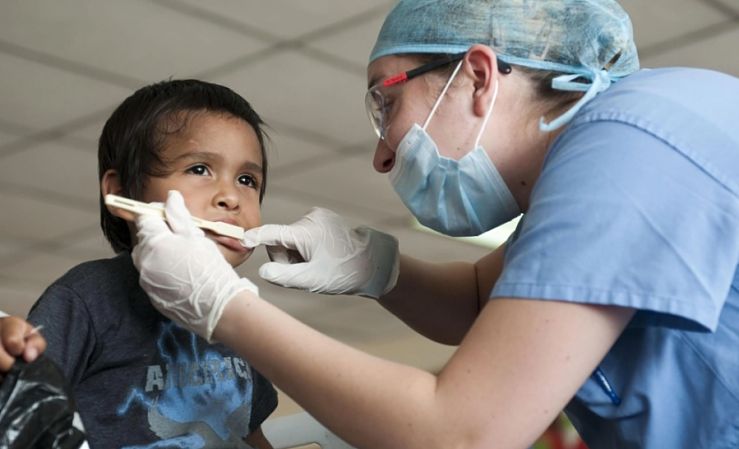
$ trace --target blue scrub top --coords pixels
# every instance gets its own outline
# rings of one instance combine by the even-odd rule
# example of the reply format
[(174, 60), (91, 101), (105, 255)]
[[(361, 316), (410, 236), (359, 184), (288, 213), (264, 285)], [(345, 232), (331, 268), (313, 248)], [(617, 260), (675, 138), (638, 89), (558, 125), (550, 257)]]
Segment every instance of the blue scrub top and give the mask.
[(739, 448), (739, 185), (739, 79), (713, 71), (675, 68), (640, 71), (618, 82), (584, 107), (551, 147), (531, 197), (529, 209), (509, 241), (503, 271), (491, 297), (515, 297), (622, 306), (637, 309), (637, 313), (599, 367), (621, 401), (618, 405), (595, 378), (588, 379), (565, 410), (591, 449), (612, 448)]

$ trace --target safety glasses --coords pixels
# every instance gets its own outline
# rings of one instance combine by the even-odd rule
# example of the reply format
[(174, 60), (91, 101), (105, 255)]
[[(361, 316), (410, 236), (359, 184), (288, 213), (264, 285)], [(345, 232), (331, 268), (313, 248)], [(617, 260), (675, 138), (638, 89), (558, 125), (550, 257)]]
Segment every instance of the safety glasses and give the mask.
[[(380, 89), (401, 84), (419, 76), (437, 69), (450, 65), (463, 59), (466, 53), (459, 53), (439, 60), (433, 61), (408, 71), (398, 73), (383, 80), (370, 87), (367, 91), (365, 97), (365, 106), (373, 130), (380, 139), (384, 141), (388, 123), (387, 118), (389, 104)], [(506, 74), (511, 72), (511, 66), (497, 58), (498, 67), (500, 72)]]

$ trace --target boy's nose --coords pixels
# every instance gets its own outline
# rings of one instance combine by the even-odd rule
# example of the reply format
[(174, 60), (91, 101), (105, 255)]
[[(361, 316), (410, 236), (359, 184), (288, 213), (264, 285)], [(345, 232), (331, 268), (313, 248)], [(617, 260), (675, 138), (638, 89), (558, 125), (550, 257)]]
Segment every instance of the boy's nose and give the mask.
[(239, 202), (238, 195), (234, 186), (220, 186), (219, 190), (214, 198), (214, 203), (215, 201), (217, 207), (231, 210), (239, 207)]
[(219, 207), (231, 210), (232, 209), (236, 209), (238, 206), (238, 202), (234, 201), (233, 201), (229, 198), (224, 198), (217, 203)]

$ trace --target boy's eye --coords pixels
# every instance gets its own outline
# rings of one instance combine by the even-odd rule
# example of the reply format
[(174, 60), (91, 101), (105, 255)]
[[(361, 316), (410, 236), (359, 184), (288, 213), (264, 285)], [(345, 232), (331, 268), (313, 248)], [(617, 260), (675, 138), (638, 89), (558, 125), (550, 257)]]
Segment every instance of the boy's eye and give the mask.
[(185, 172), (200, 176), (204, 176), (209, 174), (209, 170), (207, 166), (201, 164), (190, 167)]
[(238, 177), (238, 182), (239, 184), (254, 188), (257, 188), (257, 180), (252, 176), (247, 174), (243, 174)]

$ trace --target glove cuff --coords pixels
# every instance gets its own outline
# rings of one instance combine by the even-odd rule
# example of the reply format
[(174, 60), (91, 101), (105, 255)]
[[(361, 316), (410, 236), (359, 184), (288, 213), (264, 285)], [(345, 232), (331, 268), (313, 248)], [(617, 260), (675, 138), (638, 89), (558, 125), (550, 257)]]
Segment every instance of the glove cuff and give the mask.
[(221, 317), (226, 306), (237, 294), (247, 290), (252, 292), (257, 295), (259, 294), (258, 287), (246, 278), (237, 278), (220, 292), (218, 296), (215, 300), (207, 318), (207, 327), (203, 336), (210, 344), (214, 343), (212, 336), (215, 329)]
[(398, 241), (394, 236), (366, 227), (361, 227), (355, 230), (357, 233), (369, 235), (368, 249), (371, 251), (370, 257), (372, 274), (367, 282), (359, 288), (356, 294), (373, 299), (378, 299), (383, 295), (387, 293), (395, 287), (399, 274), (399, 248)]

